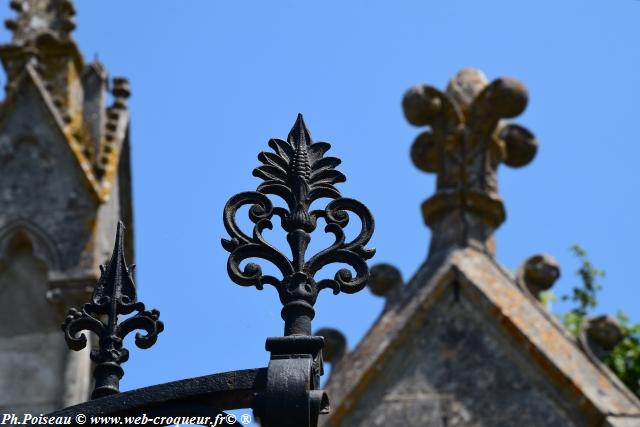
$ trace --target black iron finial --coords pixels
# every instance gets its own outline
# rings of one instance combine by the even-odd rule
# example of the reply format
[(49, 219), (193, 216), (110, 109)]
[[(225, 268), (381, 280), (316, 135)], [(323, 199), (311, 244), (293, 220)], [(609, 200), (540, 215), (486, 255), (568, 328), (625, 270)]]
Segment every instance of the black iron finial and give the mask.
[[(156, 342), (158, 334), (163, 331), (164, 325), (159, 319), (159, 310), (146, 310), (143, 303), (137, 301), (136, 288), (131, 276), (133, 266), (127, 266), (124, 256), (124, 225), (119, 221), (112, 257), (106, 266), (101, 266), (101, 276), (94, 289), (90, 302), (85, 304), (81, 311), (74, 309), (70, 310), (62, 326), (67, 344), (73, 350), (79, 351), (87, 345), (87, 339), (82, 330), (94, 332), (99, 337), (99, 348), (91, 351), (90, 357), (97, 365), (94, 371), (95, 387), (91, 398), (97, 398), (119, 392), (119, 381), (125, 373), (120, 365), (128, 360), (129, 352), (123, 345), (123, 339), (131, 332), (138, 329), (146, 331), (146, 335), (136, 333), (135, 342), (138, 347), (144, 349), (151, 347)], [(118, 316), (129, 314), (137, 310), (135, 315), (118, 324)]]
[[(262, 289), (264, 284), (274, 285), (283, 305), (282, 316), (285, 321), (285, 335), (311, 335), (311, 322), (315, 313), (313, 308), (319, 291), (325, 288), (331, 288), (335, 294), (340, 292), (355, 293), (365, 287), (369, 272), (366, 261), (374, 255), (375, 249), (365, 248), (374, 231), (374, 220), (368, 209), (361, 203), (353, 199), (343, 198), (335, 185), (346, 180), (345, 176), (335, 169), (341, 162), (337, 157), (323, 157), (331, 146), (325, 142), (313, 142), (300, 113), (286, 141), (272, 138), (268, 143), (274, 152), (262, 152), (257, 157), (263, 164), (253, 170), (253, 175), (264, 180), (254, 192), (243, 192), (232, 197), (225, 206), (223, 217), (225, 227), (231, 238), (222, 240), (223, 247), (230, 252), (227, 265), (229, 275), (236, 284)], [(325, 231), (336, 236), (333, 244), (309, 258), (305, 257), (311, 235), (321, 217), (326, 223)], [(291, 250), (291, 259), (265, 240), (263, 230), (273, 228), (272, 219), (274, 215), (279, 217)], [(244, 205), (252, 205), (249, 211), (249, 218), (254, 224), (252, 236), (245, 234), (235, 222), (236, 211)], [(355, 272), (355, 278), (349, 269), (340, 269), (332, 279), (315, 280), (314, 276), (321, 268), (334, 263), (348, 264)], [(242, 269), (239, 264), (250, 258), (261, 258), (270, 262), (278, 268), (282, 278), (262, 274), (260, 266), (250, 262)], [(361, 221), (361, 231), (353, 240), (347, 241), (344, 230), (349, 221), (349, 212), (355, 213)], [(333, 198), (323, 210), (309, 210), (312, 202), (321, 198)], [(280, 196), (286, 203), (288, 208), (274, 207), (267, 195)]]

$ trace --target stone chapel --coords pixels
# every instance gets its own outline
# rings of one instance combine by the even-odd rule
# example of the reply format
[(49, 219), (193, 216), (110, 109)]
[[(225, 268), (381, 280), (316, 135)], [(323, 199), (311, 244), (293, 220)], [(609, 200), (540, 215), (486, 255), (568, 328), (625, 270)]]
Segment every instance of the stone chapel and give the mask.
[[(11, 0), (10, 5), (17, 15), (4, 23), (13, 34), (12, 41), (0, 46), (0, 58), (6, 74), (5, 96), (0, 105), (0, 407), (3, 412), (40, 414), (87, 400), (90, 389), (90, 362), (87, 353), (68, 351), (59, 327), (68, 308), (85, 302), (98, 278), (99, 267), (110, 256), (118, 218), (122, 218), (127, 228), (127, 242), (133, 242), (127, 99), (129, 95), (128, 81), (122, 77), (109, 80), (105, 67), (97, 61), (86, 63), (72, 36), (74, 28), (74, 4), (69, 0)], [(126, 249), (128, 259), (133, 260), (133, 248), (130, 244)]]
[(496, 171), (500, 163), (519, 168), (533, 160), (538, 144), (533, 134), (523, 126), (505, 121), (524, 112), (528, 96), (525, 87), (515, 79), (501, 77), (491, 82), (478, 70), (464, 69), (453, 78), (444, 92), (427, 85), (414, 86), (403, 98), (404, 115), (412, 125), (430, 128), (418, 135), (411, 148), (411, 159), (420, 170), (437, 174), (436, 192), (422, 204), (423, 219), (432, 232), (428, 257), (405, 285), (398, 270), (388, 264), (373, 266), (369, 283), (370, 291), (386, 299), (384, 310), (352, 352), (346, 353), (346, 340), (338, 330), (326, 329), (316, 332), (326, 338), (324, 355), (333, 368), (325, 388), (331, 400), (332, 413), (324, 419), (324, 427), (426, 426), (433, 427), (534, 427), (640, 427), (640, 401), (594, 354), (609, 350), (616, 344), (614, 320), (603, 316), (589, 320), (581, 338), (577, 341), (538, 300), (539, 292), (550, 288), (560, 275), (559, 265), (549, 256), (538, 254), (526, 260), (514, 275), (496, 260), (493, 232), (506, 220), (505, 207), (499, 196)]

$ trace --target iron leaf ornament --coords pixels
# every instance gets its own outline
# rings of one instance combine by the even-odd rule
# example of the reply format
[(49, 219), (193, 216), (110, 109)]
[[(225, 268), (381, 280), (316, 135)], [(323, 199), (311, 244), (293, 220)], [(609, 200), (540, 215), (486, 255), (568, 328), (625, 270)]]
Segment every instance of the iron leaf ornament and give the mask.
[[(286, 140), (272, 138), (268, 143), (274, 152), (261, 152), (257, 157), (263, 164), (254, 169), (253, 175), (263, 180), (256, 191), (239, 193), (229, 200), (224, 208), (223, 222), (230, 239), (222, 239), (222, 246), (230, 253), (227, 266), (229, 276), (237, 284), (262, 289), (265, 284), (275, 286), (283, 305), (282, 316), (285, 321), (285, 335), (310, 335), (315, 303), (320, 289), (331, 288), (334, 294), (358, 292), (365, 287), (370, 273), (366, 261), (374, 255), (375, 249), (366, 248), (374, 229), (374, 219), (366, 206), (356, 200), (342, 197), (335, 185), (347, 179), (336, 167), (342, 162), (338, 158), (324, 156), (331, 146), (325, 142), (313, 142), (300, 113)], [(326, 223), (325, 232), (334, 234), (334, 243), (309, 258), (306, 253), (312, 235), (321, 217)], [(291, 250), (290, 258), (264, 239), (263, 231), (272, 228), (274, 215), (279, 218)], [(249, 218), (254, 225), (252, 236), (245, 234), (235, 221), (238, 209), (250, 204)], [(345, 264), (352, 268), (355, 275), (347, 268), (340, 269), (334, 277), (316, 281), (314, 276), (322, 268), (334, 263)], [(249, 262), (242, 268), (241, 263), (252, 258), (259, 258), (271, 262), (280, 272), (281, 278), (263, 274), (259, 264)], [(349, 221), (349, 212), (357, 215), (361, 223), (361, 230), (353, 240), (347, 241), (344, 230)], [(311, 203), (320, 198), (332, 199), (323, 210), (310, 210)], [(267, 195), (277, 196), (285, 201), (287, 208), (275, 207)]]
[[(125, 373), (120, 365), (129, 359), (129, 351), (123, 347), (123, 339), (134, 330), (144, 330), (146, 334), (136, 333), (135, 342), (138, 347), (144, 349), (151, 347), (156, 341), (158, 336), (164, 329), (164, 325), (159, 319), (159, 310), (147, 310), (142, 302), (137, 301), (136, 288), (131, 275), (134, 266), (127, 266), (124, 256), (124, 224), (120, 221), (117, 227), (115, 243), (111, 259), (106, 265), (100, 267), (101, 276), (94, 288), (90, 302), (85, 304), (81, 310), (71, 308), (62, 326), (68, 347), (76, 352), (86, 347), (88, 337), (81, 331), (89, 331), (95, 333), (99, 340), (97, 349), (91, 349), (90, 358), (97, 364), (94, 371), (95, 387), (91, 398), (97, 398), (119, 392), (119, 381)], [(118, 323), (118, 316), (137, 313)]]

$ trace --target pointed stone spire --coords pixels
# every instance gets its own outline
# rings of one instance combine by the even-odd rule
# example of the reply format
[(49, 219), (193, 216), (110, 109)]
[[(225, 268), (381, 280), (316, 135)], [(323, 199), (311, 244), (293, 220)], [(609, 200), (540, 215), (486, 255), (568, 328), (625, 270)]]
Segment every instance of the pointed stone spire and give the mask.
[(83, 94), (80, 79), (85, 67), (81, 53), (70, 35), (75, 26), (73, 18), (75, 11), (72, 0), (12, 0), (9, 6), (17, 12), (16, 18), (5, 20), (5, 25), (13, 34), (12, 42), (0, 46), (0, 58), (7, 73), (7, 92), (12, 90), (27, 66), (42, 79), (44, 85), (51, 96), (52, 102), (60, 112), (63, 122), (68, 125), (81, 114)]
[(426, 223), (432, 230), (430, 255), (453, 247), (476, 246), (491, 254), (495, 252), (493, 234), (506, 218), (503, 202), (498, 196), (497, 169), (500, 162), (515, 167), (525, 166), (535, 157), (538, 143), (532, 133), (522, 126), (504, 123), (502, 119), (515, 117), (524, 111), (528, 98), (526, 89), (519, 81), (509, 78), (500, 78), (489, 83), (481, 70), (463, 69), (451, 80), (445, 93), (426, 85), (415, 86), (406, 93), (403, 100), (404, 113), (410, 123), (417, 126), (430, 126), (429, 130), (418, 135), (411, 149), (411, 156), (414, 163), (420, 170), (437, 174), (436, 193), (422, 204), (422, 211)]
[(75, 9), (71, 0), (12, 0), (9, 6), (18, 13), (14, 19), (7, 20), (5, 24), (13, 33), (12, 42), (0, 45), (0, 59), (7, 74), (6, 99), (11, 98), (23, 86), (25, 81), (34, 81), (46, 105), (55, 117), (55, 123), (61, 128), (91, 187), (101, 201), (106, 201), (114, 186), (120, 153), (128, 134), (128, 116), (127, 99), (130, 94), (129, 81), (123, 77), (113, 78), (112, 84), (113, 104), (107, 108), (108, 82), (107, 71), (97, 59), (92, 64), (86, 64), (78, 47), (70, 35), (75, 26), (73, 19)]

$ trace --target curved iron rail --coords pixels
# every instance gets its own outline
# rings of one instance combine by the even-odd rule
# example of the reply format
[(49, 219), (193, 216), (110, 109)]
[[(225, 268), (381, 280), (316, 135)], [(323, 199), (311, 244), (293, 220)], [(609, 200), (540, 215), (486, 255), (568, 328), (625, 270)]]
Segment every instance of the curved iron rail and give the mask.
[[(227, 415), (222, 411), (254, 407), (256, 394), (264, 393), (267, 386), (267, 368), (261, 368), (221, 373), (176, 381), (142, 388), (98, 398), (51, 413), (50, 416), (74, 417), (81, 414), (88, 418), (92, 416), (132, 416), (145, 414), (150, 418), (158, 417), (193, 416), (206, 416), (214, 418), (218, 414)], [(242, 425), (238, 423), (226, 425)]]

